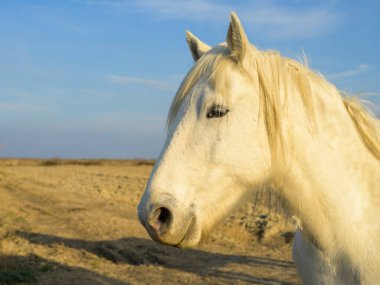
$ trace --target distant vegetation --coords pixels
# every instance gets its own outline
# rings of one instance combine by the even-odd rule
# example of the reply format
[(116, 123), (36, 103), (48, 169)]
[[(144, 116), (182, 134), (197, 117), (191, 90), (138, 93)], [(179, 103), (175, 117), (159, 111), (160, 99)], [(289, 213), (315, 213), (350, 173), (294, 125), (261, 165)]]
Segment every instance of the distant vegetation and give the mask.
[(92, 166), (99, 166), (104, 165), (108, 166), (113, 165), (139, 166), (140, 165), (154, 165), (155, 161), (146, 159), (85, 159), (64, 159), (60, 158), (38, 159), (34, 159), (24, 158), (18, 159), (0, 158), (0, 166), (62, 166), (69, 165)]

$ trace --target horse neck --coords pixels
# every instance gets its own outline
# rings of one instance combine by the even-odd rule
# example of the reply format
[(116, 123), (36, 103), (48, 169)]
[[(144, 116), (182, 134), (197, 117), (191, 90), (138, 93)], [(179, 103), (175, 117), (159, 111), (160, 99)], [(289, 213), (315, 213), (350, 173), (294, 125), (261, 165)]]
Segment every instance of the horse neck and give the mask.
[[(308, 113), (305, 109), (301, 100), (292, 102), (287, 109), (287, 118), (283, 131), (286, 135), (286, 156), (282, 161), (289, 161), (288, 166), (280, 171), (275, 183), (284, 202), (290, 212), (296, 215), (301, 222), (304, 232), (314, 244), (332, 255), (336, 255), (338, 250), (342, 254), (351, 256), (368, 246), (370, 231), (375, 231), (378, 235), (379, 225), (372, 226), (368, 221), (378, 221), (376, 209), (380, 199), (375, 188), (379, 188), (380, 174), (380, 163), (364, 145), (335, 88), (328, 88), (324, 90), (316, 87), (313, 91), (313, 100), (316, 130), (314, 131)], [(354, 241), (355, 247), (352, 247)]]

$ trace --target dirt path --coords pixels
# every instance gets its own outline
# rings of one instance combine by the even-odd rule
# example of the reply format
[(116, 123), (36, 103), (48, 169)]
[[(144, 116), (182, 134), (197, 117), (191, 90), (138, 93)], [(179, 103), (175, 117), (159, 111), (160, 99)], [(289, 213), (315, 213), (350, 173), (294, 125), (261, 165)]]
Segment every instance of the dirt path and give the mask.
[(145, 231), (138, 222), (136, 215), (136, 206), (145, 187), (152, 165), (141, 162), (123, 161), (73, 161), (69, 162), (21, 160), (0, 160), (0, 284), (16, 284), (22, 281), (33, 284), (96, 284), (279, 284), (300, 284), (291, 259), (291, 251), (289, 243), (292, 227), (284, 223), (282, 219), (269, 215), (263, 210), (259, 213), (253, 211), (250, 204), (229, 218), (200, 249), (182, 250), (156, 244), (150, 240)]

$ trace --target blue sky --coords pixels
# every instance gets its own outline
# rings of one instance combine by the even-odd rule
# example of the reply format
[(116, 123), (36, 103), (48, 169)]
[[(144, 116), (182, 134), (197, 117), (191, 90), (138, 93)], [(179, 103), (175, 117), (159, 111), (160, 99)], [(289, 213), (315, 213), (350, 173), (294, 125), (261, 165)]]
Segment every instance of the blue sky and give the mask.
[[(241, 19), (251, 42), (261, 49), (276, 49), (286, 56), (297, 58), (305, 51), (311, 67), (324, 75), (341, 89), (354, 93), (380, 93), (380, 2), (376, 0), (370, 1), (343, 1), (331, 0), (309, 1), (232, 1), (198, 0), (177, 1), (171, 0), (120, 1), (92, 0), (42, 1), (1, 0), (0, 8), (0, 157), (65, 157), (156, 158), (164, 141), (166, 116), (173, 96), (181, 80), (192, 65), (192, 59), (187, 47), (184, 30), (188, 29), (208, 44), (213, 45), (224, 41), (228, 25), (230, 11), (235, 10)], [(374, 111), (380, 114), (380, 96), (368, 96), (378, 109)]]

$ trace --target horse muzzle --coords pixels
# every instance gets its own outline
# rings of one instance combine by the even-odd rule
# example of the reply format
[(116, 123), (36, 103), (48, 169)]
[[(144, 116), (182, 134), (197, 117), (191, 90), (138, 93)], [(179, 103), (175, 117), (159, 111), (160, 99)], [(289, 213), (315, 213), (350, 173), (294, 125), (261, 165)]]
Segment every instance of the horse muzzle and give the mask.
[(150, 236), (154, 241), (169, 245), (180, 247), (187, 247), (195, 245), (199, 242), (196, 218), (189, 207), (179, 207), (177, 203), (172, 199), (166, 199), (164, 200), (160, 199), (160, 202), (147, 201), (146, 203), (143, 198), (138, 207), (138, 216), (141, 223), (145, 228)]

